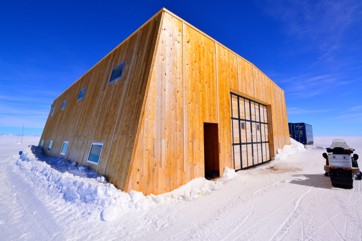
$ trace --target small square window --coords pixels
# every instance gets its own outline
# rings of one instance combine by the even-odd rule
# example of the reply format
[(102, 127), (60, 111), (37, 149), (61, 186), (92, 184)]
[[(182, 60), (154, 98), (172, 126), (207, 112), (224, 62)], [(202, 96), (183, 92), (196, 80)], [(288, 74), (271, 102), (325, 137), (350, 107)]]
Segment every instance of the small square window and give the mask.
[(77, 100), (79, 101), (83, 99), (84, 99), (85, 94), (86, 90), (86, 87), (84, 87), (80, 90)]
[(66, 155), (69, 143), (69, 141), (64, 141), (63, 144), (60, 154), (64, 156)]
[(53, 116), (55, 112), (55, 107), (52, 107), (51, 112), (51, 116)]
[(44, 144), (44, 140), (41, 140), (40, 147), (43, 148)]
[(64, 110), (66, 106), (67, 102), (67, 100), (64, 100), (62, 104), (61, 110)]
[(240, 122), (240, 127), (241, 129), (245, 129), (245, 122)]
[(260, 124), (256, 124), (256, 127), (257, 131), (260, 131)]
[(122, 63), (113, 68), (109, 81), (110, 83), (122, 77), (123, 72), (124, 68), (125, 62), (122, 62)]
[(98, 165), (100, 158), (103, 146), (103, 143), (92, 143), (91, 146), (89, 154), (88, 159), (87, 161), (94, 164)]
[(52, 149), (53, 141), (54, 140), (50, 140), (48, 147), (48, 150), (51, 150)]

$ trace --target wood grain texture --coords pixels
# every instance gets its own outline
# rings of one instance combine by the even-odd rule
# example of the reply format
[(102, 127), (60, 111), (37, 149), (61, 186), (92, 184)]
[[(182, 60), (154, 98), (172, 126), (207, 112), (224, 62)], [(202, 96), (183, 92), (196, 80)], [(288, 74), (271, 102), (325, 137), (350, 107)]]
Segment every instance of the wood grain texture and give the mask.
[[(214, 123), (218, 125), (219, 152), (219, 168), (221, 176), (225, 167), (233, 167), (232, 150), (231, 92), (268, 106), (266, 116), (270, 126), (265, 132), (269, 139), (270, 157), (274, 156), (278, 149), (289, 142), (289, 137), (284, 92), (264, 74), (252, 64), (191, 25), (168, 11), (163, 9), (98, 63), (54, 101), (53, 105), (56, 109), (54, 116), (49, 116), (41, 140), (45, 139), (45, 148), (51, 138), (55, 141), (52, 150), (45, 150), (48, 155), (57, 156), (64, 140), (69, 141), (69, 150), (66, 157), (81, 164), (88, 165), (105, 175), (118, 187), (126, 191), (133, 190), (157, 194), (172, 190), (195, 178), (204, 176), (204, 123)], [(100, 162), (97, 166), (87, 163), (91, 142), (102, 142), (104, 146)], [(112, 69), (124, 60), (126, 64), (122, 78), (112, 83), (107, 83)], [(77, 101), (78, 93), (85, 85), (87, 90), (84, 100)], [(66, 109), (60, 112), (60, 107), (65, 98), (68, 102)], [(251, 156), (239, 162), (252, 162)], [(251, 144), (238, 152), (246, 153)]]
[[(127, 179), (141, 112), (155, 47), (162, 14), (160, 12), (98, 63), (89, 71), (55, 100), (53, 105), (56, 109), (54, 116), (49, 116), (41, 139), (45, 139), (45, 145), (53, 138), (54, 142), (53, 148), (49, 152), (45, 147), (45, 152), (53, 157), (58, 155), (64, 140), (69, 141), (69, 150), (66, 157), (81, 164), (90, 166), (103, 174), (118, 187), (124, 189)], [(91, 142), (103, 142), (103, 149), (98, 166), (87, 162)], [(121, 78), (109, 84), (110, 75), (113, 68), (124, 61), (125, 65)], [(86, 92), (83, 101), (76, 100), (82, 87), (86, 87)], [(66, 99), (68, 104), (64, 110), (60, 110), (61, 104)]]
[[(271, 113), (282, 112), (284, 103), (277, 105), (276, 102), (284, 101), (281, 97), (282, 90), (253, 65), (176, 16), (166, 11), (163, 16), (161, 29), (150, 80), (139, 132), (139, 138), (134, 151), (134, 164), (130, 170), (130, 179), (126, 190), (134, 189), (148, 193), (162, 193), (172, 190), (196, 177), (204, 176), (204, 152), (203, 127), (204, 123), (217, 123), (219, 128), (220, 154), (220, 171), (227, 167), (232, 167), (231, 103), (230, 92), (234, 92), (238, 94), (267, 105), (269, 116), (264, 118), (272, 119)], [(289, 143), (288, 134), (284, 137), (274, 136), (272, 130), (267, 130), (266, 133), (272, 141), (270, 143), (273, 157), (278, 148)], [(274, 116), (274, 122), (270, 122), (271, 129), (285, 130), (286, 124)], [(275, 132), (279, 135), (285, 135), (286, 132)], [(250, 155), (249, 162), (253, 161)]]

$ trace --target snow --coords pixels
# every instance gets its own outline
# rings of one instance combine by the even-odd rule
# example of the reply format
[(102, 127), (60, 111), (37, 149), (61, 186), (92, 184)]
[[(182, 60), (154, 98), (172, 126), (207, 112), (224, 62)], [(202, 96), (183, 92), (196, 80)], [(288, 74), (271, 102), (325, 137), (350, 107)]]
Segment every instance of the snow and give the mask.
[(354, 181), (354, 189), (333, 188), (328, 177), (323, 176), (324, 160), (322, 156), (325, 147), (329, 146), (334, 138), (342, 138), (362, 156), (362, 137), (316, 137), (314, 146), (306, 147), (295, 141), (279, 150), (274, 161), (251, 169), (236, 172), (232, 169), (226, 168), (223, 177), (210, 181), (203, 178), (197, 178), (169, 193), (145, 196), (140, 192), (133, 191), (126, 193), (116, 188), (103, 177), (90, 169), (62, 159), (45, 157), (33, 147), (27, 145), (37, 145), (40, 137), (24, 137), (22, 141), (17, 136), (0, 136), (0, 234), (0, 240), (194, 240), (362, 240), (361, 209), (362, 187), (360, 181)]

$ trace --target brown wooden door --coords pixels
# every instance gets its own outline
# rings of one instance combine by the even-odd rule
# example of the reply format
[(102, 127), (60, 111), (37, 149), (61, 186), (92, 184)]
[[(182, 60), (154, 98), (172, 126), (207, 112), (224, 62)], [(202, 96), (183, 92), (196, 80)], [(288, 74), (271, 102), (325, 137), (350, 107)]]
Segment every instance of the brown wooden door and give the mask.
[(204, 149), (205, 171), (205, 178), (210, 179), (215, 178), (220, 176), (219, 165), (219, 150), (218, 129), (218, 125), (213, 123), (204, 123)]

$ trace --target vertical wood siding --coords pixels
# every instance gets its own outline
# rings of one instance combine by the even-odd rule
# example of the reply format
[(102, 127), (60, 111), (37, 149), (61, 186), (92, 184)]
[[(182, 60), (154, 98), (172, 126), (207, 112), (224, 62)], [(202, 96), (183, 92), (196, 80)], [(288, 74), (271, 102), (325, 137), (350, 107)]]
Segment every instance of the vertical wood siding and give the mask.
[[(64, 140), (69, 141), (69, 150), (66, 158), (84, 165), (89, 165), (101, 173), (106, 175), (108, 179), (123, 190), (126, 183), (139, 121), (148, 78), (161, 19), (161, 14), (158, 14), (116, 48), (98, 63), (54, 101), (53, 105), (56, 109), (54, 116), (49, 116), (41, 139), (45, 140), (46, 146), (52, 138), (54, 141), (53, 148), (49, 151), (44, 147), (46, 154), (53, 156), (58, 156)], [(91, 142), (100, 142), (104, 144), (98, 166), (87, 162)], [(124, 61), (125, 63), (123, 74), (121, 78), (109, 84), (110, 75), (113, 68)], [(76, 100), (82, 87), (86, 87), (86, 92), (83, 101)], [(60, 108), (64, 99), (68, 102), (66, 108), (61, 112)]]
[[(217, 123), (219, 132), (219, 153), (221, 176), (225, 167), (233, 167), (232, 156), (231, 106), (230, 91), (266, 105), (268, 110), (270, 155), (274, 156), (278, 148), (289, 143), (289, 137), (284, 92), (255, 66), (181, 19), (166, 10), (162, 10), (97, 64), (54, 101), (53, 105), (56, 109), (54, 116), (49, 116), (41, 139), (45, 140), (44, 149), (49, 155), (58, 156), (64, 140), (69, 141), (69, 148), (67, 158), (82, 164), (88, 165), (105, 175), (118, 187), (127, 191), (132, 189), (147, 193), (163, 193), (174, 189), (196, 177), (204, 177), (204, 123)], [(100, 162), (98, 166), (87, 163), (88, 154), (91, 142), (100, 142), (104, 144)], [(124, 61), (125, 66), (122, 78), (112, 83), (108, 83), (111, 69)], [(78, 93), (83, 87), (87, 88), (84, 100), (77, 101)], [(54, 140), (52, 151), (45, 150), (50, 140)], [(66, 98), (68, 102), (65, 110), (60, 111), (61, 104)]]
[(135, 145), (133, 163), (130, 169), (130, 177), (126, 190), (134, 189), (148, 193), (162, 193), (172, 190), (196, 177), (204, 177), (204, 138), (203, 127), (204, 123), (217, 123), (219, 127), (220, 157), (220, 171), (227, 167), (232, 167), (232, 149), (230, 92), (234, 92), (268, 106), (269, 118), (274, 114), (270, 124), (269, 138), (272, 157), (284, 144), (289, 144), (284, 95), (283, 91), (258, 69), (247, 61), (182, 20), (168, 12), (164, 12), (161, 27), (158, 44), (156, 48), (154, 63), (151, 73), (138, 133), (139, 139)]

